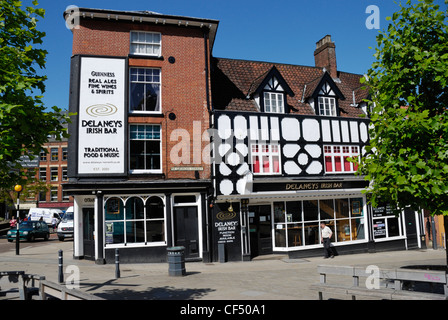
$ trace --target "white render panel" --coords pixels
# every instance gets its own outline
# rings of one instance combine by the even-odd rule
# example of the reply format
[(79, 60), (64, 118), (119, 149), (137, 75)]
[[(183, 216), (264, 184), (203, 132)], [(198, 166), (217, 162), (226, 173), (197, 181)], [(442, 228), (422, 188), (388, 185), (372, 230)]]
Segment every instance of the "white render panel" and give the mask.
[(360, 125), (360, 136), (363, 143), (367, 142), (368, 138), (368, 132), (366, 124), (363, 121)]
[(319, 158), (321, 155), (322, 151), (320, 146), (316, 144), (309, 144), (305, 146), (305, 150), (311, 155), (311, 157), (315, 158)]
[(250, 171), (250, 169), (247, 163), (245, 162), (243, 163), (242, 163), (240, 167), (236, 171), (239, 176), (240, 174), (240, 176), (245, 174), (246, 172)]
[(331, 136), (331, 132), (330, 121), (328, 120), (322, 120), (321, 122), (322, 126), (322, 130), (323, 140), (325, 142), (332, 142)]
[(339, 125), (339, 121), (335, 120), (333, 120), (331, 121), (332, 125), (332, 130), (333, 138), (333, 142), (341, 142), (340, 131)]
[(351, 121), (350, 124), (351, 139), (353, 143), (359, 143), (359, 136), (358, 127), (358, 123), (354, 121)]
[(221, 115), (218, 119), (218, 133), (221, 139), (227, 139), (231, 137), (232, 131), (230, 118), (226, 115)]
[(303, 153), (301, 153), (300, 155), (299, 153), (298, 159), (298, 163), (301, 165), (306, 165), (308, 162), (309, 158), (307, 154)]
[(264, 141), (268, 141), (269, 139), (269, 132), (268, 121), (268, 117), (260, 117), (261, 129), (260, 128), (261, 134), (261, 140)]
[(318, 161), (313, 161), (308, 167), (306, 170), (307, 173), (310, 174), (317, 174), (321, 173), (322, 169), (323, 168), (321, 163)]
[(350, 142), (350, 137), (348, 123), (347, 121), (342, 121), (340, 122), (341, 126), (342, 136), (342, 141), (347, 143)]
[(249, 119), (250, 135), (250, 139), (253, 140), (259, 140), (259, 138), (258, 117), (254, 116), (250, 116)]
[(236, 138), (241, 140), (246, 138), (247, 134), (247, 123), (246, 118), (245, 118), (242, 116), (236, 116), (234, 119), (234, 128), (235, 136)]
[(242, 143), (237, 143), (235, 147), (237, 151), (239, 151), (244, 158), (248, 153), (248, 149), (247, 145)]
[(279, 121), (277, 117), (272, 117), (270, 118), (271, 126), (270, 132), (271, 134), (271, 140), (275, 141), (279, 141), (280, 139), (279, 125)]
[(227, 179), (223, 180), (222, 180), (220, 184), (220, 190), (223, 195), (230, 195), (233, 191), (233, 184), (231, 180)]
[(232, 170), (223, 162), (221, 162), (219, 166), (219, 170), (220, 174), (224, 175), (222, 176), (227, 176), (231, 174)]
[(300, 174), (302, 170), (300, 168), (295, 162), (291, 161), (287, 161), (284, 165), (284, 172), (287, 174)]
[(300, 149), (300, 146), (296, 144), (285, 144), (283, 148), (283, 153), (285, 157), (290, 158), (294, 157)]
[(222, 157), (230, 150), (231, 146), (230, 144), (224, 143), (222, 144), (220, 144), (218, 148), (219, 154)]
[(239, 155), (237, 153), (233, 152), (229, 154), (226, 159), (226, 162), (228, 165), (235, 166), (241, 163), (241, 159)]
[(318, 141), (320, 138), (320, 128), (319, 123), (317, 120), (313, 119), (306, 119), (302, 121), (303, 131), (303, 136), (306, 141), (312, 141), (310, 142)]
[(300, 137), (300, 125), (298, 120), (294, 118), (285, 118), (281, 120), (282, 130), (282, 134), (284, 139), (288, 141), (297, 141)]

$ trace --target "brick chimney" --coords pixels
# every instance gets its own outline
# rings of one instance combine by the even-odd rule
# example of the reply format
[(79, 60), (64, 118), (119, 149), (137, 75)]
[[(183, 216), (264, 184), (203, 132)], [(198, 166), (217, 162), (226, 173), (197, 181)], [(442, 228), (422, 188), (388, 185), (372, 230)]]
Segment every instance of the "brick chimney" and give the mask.
[(331, 35), (327, 35), (317, 42), (316, 43), (316, 48), (314, 52), (315, 64), (316, 67), (325, 68), (329, 73), (332, 78), (337, 78), (337, 69), (335, 48), (335, 44), (331, 40)]

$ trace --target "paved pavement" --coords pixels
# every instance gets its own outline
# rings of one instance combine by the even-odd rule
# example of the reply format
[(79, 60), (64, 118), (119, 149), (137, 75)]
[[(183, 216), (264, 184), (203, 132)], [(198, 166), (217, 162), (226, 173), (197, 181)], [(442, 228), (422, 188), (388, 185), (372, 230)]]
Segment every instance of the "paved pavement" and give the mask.
[[(151, 264), (120, 264), (121, 277), (115, 280), (115, 264), (97, 265), (91, 261), (73, 259), (73, 241), (62, 242), (50, 241), (48, 244), (23, 248), (20, 252), (20, 256), (16, 256), (13, 246), (9, 251), (0, 253), (0, 271), (22, 271), (33, 274), (44, 275), (47, 280), (58, 282), (58, 251), (63, 249), (64, 259), (65, 280), (74, 279), (73, 266), (76, 266), (75, 270), (79, 270), (79, 290), (107, 299), (120, 300), (317, 300), (317, 293), (308, 289), (310, 285), (319, 281), (317, 266), (321, 264), (360, 266), (376, 265), (385, 268), (396, 268), (411, 265), (427, 264), (440, 265), (445, 264), (445, 250), (417, 250), (359, 254), (338, 256), (333, 259), (312, 258), (302, 259), (289, 259), (285, 256), (279, 255), (268, 256), (248, 262), (206, 263), (198, 262), (186, 263), (187, 276), (181, 277), (169, 277), (167, 263)], [(0, 283), (3, 291), (7, 285), (3, 279)]]

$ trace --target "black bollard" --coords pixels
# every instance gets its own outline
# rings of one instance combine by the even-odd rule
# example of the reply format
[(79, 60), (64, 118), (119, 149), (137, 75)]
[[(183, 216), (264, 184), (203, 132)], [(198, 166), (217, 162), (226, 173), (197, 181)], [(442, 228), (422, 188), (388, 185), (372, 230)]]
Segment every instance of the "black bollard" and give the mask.
[(64, 281), (63, 268), (63, 252), (64, 251), (60, 250), (58, 252), (58, 280), (61, 285)]
[(116, 279), (120, 278), (119, 260), (119, 250), (117, 247), (115, 250), (115, 277)]

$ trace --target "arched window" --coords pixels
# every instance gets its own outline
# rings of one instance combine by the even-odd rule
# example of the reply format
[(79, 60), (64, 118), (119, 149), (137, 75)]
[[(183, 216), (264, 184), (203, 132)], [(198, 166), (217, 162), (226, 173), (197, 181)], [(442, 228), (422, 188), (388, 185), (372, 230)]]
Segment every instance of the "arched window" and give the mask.
[(129, 197), (125, 196), (115, 197), (105, 198), (104, 210), (105, 210), (105, 240), (106, 245), (121, 244), (125, 245), (130, 244), (140, 244), (144, 245), (148, 243), (161, 242), (165, 243), (166, 239), (165, 234), (165, 207), (163, 198), (158, 196), (135, 196)]

